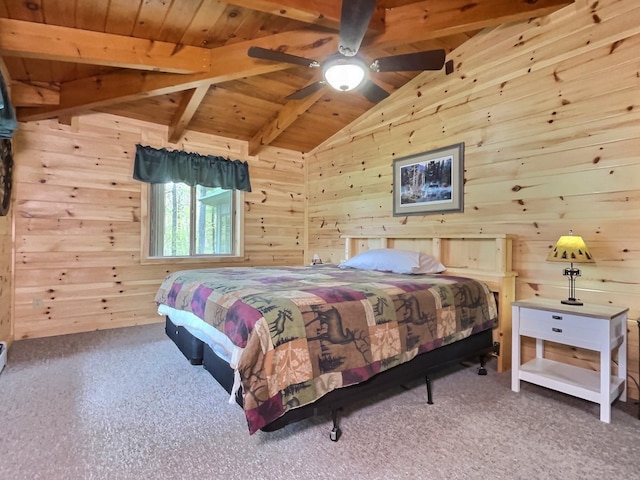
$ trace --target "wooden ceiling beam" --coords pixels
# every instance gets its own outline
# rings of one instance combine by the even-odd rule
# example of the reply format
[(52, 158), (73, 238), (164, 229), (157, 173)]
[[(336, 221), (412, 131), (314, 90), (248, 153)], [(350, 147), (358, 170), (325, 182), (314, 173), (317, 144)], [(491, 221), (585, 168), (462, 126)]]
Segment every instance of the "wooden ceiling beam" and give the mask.
[(191, 73), (209, 70), (211, 58), (209, 49), (175, 44), (52, 25), (0, 18), (0, 54), (8, 56), (16, 56), (85, 64), (100, 65), (134, 69), (178, 73)]
[(193, 89), (184, 92), (181, 102), (169, 128), (168, 141), (171, 143), (177, 143), (184, 132), (201, 103), (209, 89), (209, 85), (203, 85)]
[(269, 145), (295, 121), (313, 105), (324, 96), (329, 87), (323, 86), (321, 89), (300, 100), (289, 100), (272, 120), (258, 132), (254, 136), (249, 142), (248, 151), (250, 155), (257, 155), (263, 147)]
[(59, 87), (50, 84), (30, 83), (19, 81), (13, 81), (11, 85), (12, 89), (11, 97), (13, 106), (18, 107), (32, 106), (55, 105), (59, 104), (60, 98)]
[(337, 50), (337, 34), (332, 33), (302, 30), (288, 32), (211, 49), (212, 64), (209, 71), (200, 73), (180, 75), (176, 74), (149, 72), (120, 71), (61, 84), (60, 103), (57, 107), (27, 108), (18, 109), (18, 117), (20, 121), (33, 121), (82, 112), (92, 109), (147, 97), (172, 93), (262, 74), (291, 68), (290, 64), (278, 63), (250, 58), (247, 54), (248, 47), (254, 45), (272, 49), (283, 48), (288, 53), (316, 58), (321, 58)]
[(520, 21), (547, 15), (574, 2), (574, 0), (479, 0), (472, 2), (466, 0), (427, 0), (390, 9), (386, 13), (386, 28), (381, 35), (365, 40), (366, 46), (379, 46), (390, 47), (410, 42), (418, 42), (481, 29), (515, 21)]

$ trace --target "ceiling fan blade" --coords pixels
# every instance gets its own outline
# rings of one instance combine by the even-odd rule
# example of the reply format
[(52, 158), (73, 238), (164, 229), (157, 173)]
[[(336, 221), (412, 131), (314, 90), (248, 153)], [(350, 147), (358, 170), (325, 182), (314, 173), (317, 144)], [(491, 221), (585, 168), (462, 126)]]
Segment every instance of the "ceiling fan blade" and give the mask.
[(376, 0), (343, 0), (342, 5), (340, 26), (339, 39), (339, 52), (343, 55), (349, 57), (356, 55), (364, 37), (376, 6)]
[(287, 96), (285, 100), (297, 100), (302, 99), (318, 91), (324, 86), (324, 82), (318, 81), (307, 86)]
[(321, 65), (317, 61), (310, 59), (281, 52), (260, 47), (253, 46), (248, 49), (248, 56), (253, 58), (293, 64), (311, 67), (318, 67)]
[(379, 58), (374, 61), (371, 67), (374, 71), (383, 72), (406, 71), (439, 70), (444, 66), (446, 54), (444, 49), (419, 52), (401, 55), (397, 55)]
[(385, 90), (370, 80), (367, 80), (359, 89), (364, 96), (372, 103), (377, 103), (389, 96), (389, 93)]

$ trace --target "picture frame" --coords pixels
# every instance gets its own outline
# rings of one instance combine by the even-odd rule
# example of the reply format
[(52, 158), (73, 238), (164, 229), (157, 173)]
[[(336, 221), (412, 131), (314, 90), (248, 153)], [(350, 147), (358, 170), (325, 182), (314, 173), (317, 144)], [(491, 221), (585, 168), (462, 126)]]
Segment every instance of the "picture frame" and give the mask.
[(394, 160), (393, 165), (393, 216), (438, 214), (464, 211), (464, 142)]

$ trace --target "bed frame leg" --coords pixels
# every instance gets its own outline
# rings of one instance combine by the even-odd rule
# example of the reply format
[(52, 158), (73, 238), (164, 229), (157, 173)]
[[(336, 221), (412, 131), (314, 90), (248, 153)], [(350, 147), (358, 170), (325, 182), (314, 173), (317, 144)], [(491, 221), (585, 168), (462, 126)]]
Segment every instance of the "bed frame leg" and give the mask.
[(432, 393), (431, 382), (430, 378), (426, 375), (425, 379), (427, 390), (427, 403), (431, 405), (435, 402), (433, 402)]
[(342, 433), (342, 432), (338, 425), (338, 411), (342, 409), (338, 408), (332, 410), (332, 417), (333, 427), (330, 433), (330, 437), (331, 441), (336, 442), (338, 441)]
[(487, 370), (485, 366), (486, 364), (486, 359), (485, 355), (480, 355), (480, 367), (478, 367), (478, 375), (487, 375)]

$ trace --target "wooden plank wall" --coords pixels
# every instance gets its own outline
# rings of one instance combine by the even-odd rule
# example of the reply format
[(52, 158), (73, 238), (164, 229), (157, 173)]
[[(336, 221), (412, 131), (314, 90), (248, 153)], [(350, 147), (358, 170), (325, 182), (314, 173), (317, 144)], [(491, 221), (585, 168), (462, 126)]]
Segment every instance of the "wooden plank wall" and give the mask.
[(257, 157), (248, 157), (246, 143), (190, 132), (176, 145), (168, 145), (166, 128), (105, 114), (93, 114), (74, 119), (71, 126), (49, 121), (21, 125), (15, 171), (15, 307), (14, 318), (15, 338), (38, 337), (133, 325), (161, 321), (156, 313), (153, 298), (158, 285), (168, 272), (183, 268), (221, 266), (225, 263), (176, 264), (172, 263), (141, 264), (141, 183), (132, 179), (135, 143), (249, 160), (253, 192), (244, 195), (245, 231), (244, 261), (232, 265), (264, 265), (301, 264), (304, 256), (304, 230), (305, 170), (301, 154), (268, 148)]
[(11, 321), (12, 288), (12, 277), (11, 273), (12, 251), (11, 220), (11, 210), (8, 215), (0, 217), (0, 341), (11, 343), (12, 338)]
[[(318, 253), (324, 261), (341, 261), (344, 249), (341, 235), (439, 235), (469, 233), (507, 233), (516, 235), (513, 256), (517, 278), (517, 299), (537, 296), (561, 299), (568, 296), (568, 282), (561, 272), (567, 265), (544, 261), (558, 237), (572, 229), (586, 241), (597, 262), (584, 266), (577, 282), (578, 294), (584, 301), (629, 306), (629, 363), (633, 377), (638, 380), (638, 329), (635, 321), (640, 315), (640, 59), (640, 3), (635, 0), (606, 0), (597, 2), (579, 1), (544, 19), (503, 26), (479, 34), (450, 54), (457, 71), (448, 77), (441, 72), (426, 72), (310, 154), (308, 166), (309, 186), (309, 254)], [(460, 142), (465, 142), (465, 213), (402, 217), (392, 217), (392, 160)], [(599, 361), (589, 352), (555, 348), (551, 354), (597, 370)], [(637, 385), (630, 381), (630, 395), (638, 397)]]

